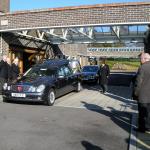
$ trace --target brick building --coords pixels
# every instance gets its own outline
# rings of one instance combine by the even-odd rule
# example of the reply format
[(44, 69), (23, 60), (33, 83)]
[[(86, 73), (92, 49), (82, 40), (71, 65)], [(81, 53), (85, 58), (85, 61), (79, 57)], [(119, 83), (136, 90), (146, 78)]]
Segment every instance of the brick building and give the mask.
[(0, 0), (0, 12), (4, 13), (9, 12), (10, 8), (10, 0)]
[[(77, 32), (79, 33), (79, 37), (93, 41), (92, 37), (84, 33), (80, 30), (76, 31), (75, 29), (81, 27), (111, 26), (136, 25), (145, 25), (150, 24), (150, 2), (137, 2), (133, 3), (129, 3), (109, 4), (101, 4), (89, 6), (70, 7), (60, 8), (54, 8), (38, 10), (19, 11), (19, 12), (5, 13), (0, 15), (0, 56), (3, 54), (9, 54), (13, 58), (16, 56), (20, 56), (22, 59), (22, 63), (26, 61), (23, 60), (30, 58), (31, 59), (38, 55), (36, 53), (42, 54), (46, 51), (52, 48), (51, 54), (53, 57), (53, 51), (57, 54), (61, 51), (67, 55), (81, 55), (85, 56), (87, 51), (87, 46), (82, 44), (78, 45), (70, 45), (73, 43), (77, 43), (72, 39), (72, 43), (64, 45), (63, 41), (67, 43), (67, 42), (71, 41), (71, 34), (66, 38), (67, 32), (63, 32), (63, 37), (58, 33), (54, 33), (53, 30), (49, 31), (51, 29), (68, 29), (68, 32), (72, 33)], [(1, 4), (0, 7), (3, 12), (7, 12), (9, 2), (8, 0), (0, 0)], [(54, 37), (58, 40), (63, 42), (59, 44), (60, 49), (56, 46), (50, 46), (53, 41)], [(38, 33), (38, 37), (32, 37)], [(7, 7), (3, 7), (2, 4), (7, 6)], [(115, 35), (112, 40), (116, 39)], [(36, 29), (38, 32), (34, 32)], [(45, 31), (45, 33), (39, 33)], [(22, 34), (18, 34), (19, 31)], [(30, 32), (30, 35), (26, 34)], [(103, 38), (103, 34), (100, 36)], [(68, 37), (70, 39), (67, 41)], [(47, 40), (49, 42), (44, 42)], [(106, 40), (108, 39), (106, 36)]]

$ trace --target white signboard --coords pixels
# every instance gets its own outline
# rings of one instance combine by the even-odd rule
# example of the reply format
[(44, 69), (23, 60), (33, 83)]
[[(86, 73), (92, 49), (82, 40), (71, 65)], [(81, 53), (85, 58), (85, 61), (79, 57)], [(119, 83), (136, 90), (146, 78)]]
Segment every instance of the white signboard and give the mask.
[(8, 24), (8, 20), (1, 20), (1, 26), (7, 26)]

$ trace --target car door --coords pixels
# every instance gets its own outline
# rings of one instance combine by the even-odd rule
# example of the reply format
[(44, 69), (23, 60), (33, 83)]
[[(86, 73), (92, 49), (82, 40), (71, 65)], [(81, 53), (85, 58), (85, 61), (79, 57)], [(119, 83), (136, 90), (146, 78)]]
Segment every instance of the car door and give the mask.
[(64, 69), (64, 67), (60, 67), (57, 72), (57, 78), (56, 85), (57, 91), (57, 95), (60, 96), (64, 94), (65, 94), (66, 90), (67, 83), (65, 74)]
[(69, 66), (64, 66), (64, 70), (66, 78), (67, 83), (66, 90), (68, 92), (72, 91), (74, 88), (73, 84), (75, 83), (76, 79), (75, 78), (75, 74), (74, 76), (73, 72)]

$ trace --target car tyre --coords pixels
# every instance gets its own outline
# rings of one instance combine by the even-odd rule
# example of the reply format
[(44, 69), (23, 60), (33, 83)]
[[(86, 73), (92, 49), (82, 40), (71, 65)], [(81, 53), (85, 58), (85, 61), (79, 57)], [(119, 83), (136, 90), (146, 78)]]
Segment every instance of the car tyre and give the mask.
[(48, 106), (52, 106), (55, 102), (55, 91), (52, 89), (50, 89), (48, 94), (47, 103)]
[(3, 97), (3, 102), (6, 102), (7, 104), (8, 100), (8, 99)]

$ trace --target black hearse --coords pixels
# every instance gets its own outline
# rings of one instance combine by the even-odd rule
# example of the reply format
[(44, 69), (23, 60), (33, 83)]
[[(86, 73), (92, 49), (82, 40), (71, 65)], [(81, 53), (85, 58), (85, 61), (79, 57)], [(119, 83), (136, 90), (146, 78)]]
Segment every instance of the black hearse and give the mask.
[(24, 101), (42, 101), (46, 103), (48, 105), (53, 105), (55, 101), (56, 98), (72, 91), (80, 91), (81, 89), (81, 84), (79, 76), (79, 74), (73, 74), (73, 72), (69, 65), (69, 61), (64, 59), (56, 59), (52, 60), (47, 60), (40, 64), (38, 64), (29, 69), (22, 77), (22, 78), (18, 80), (14, 83), (5, 83), (3, 87), (3, 97), (5, 101), (11, 100)]

